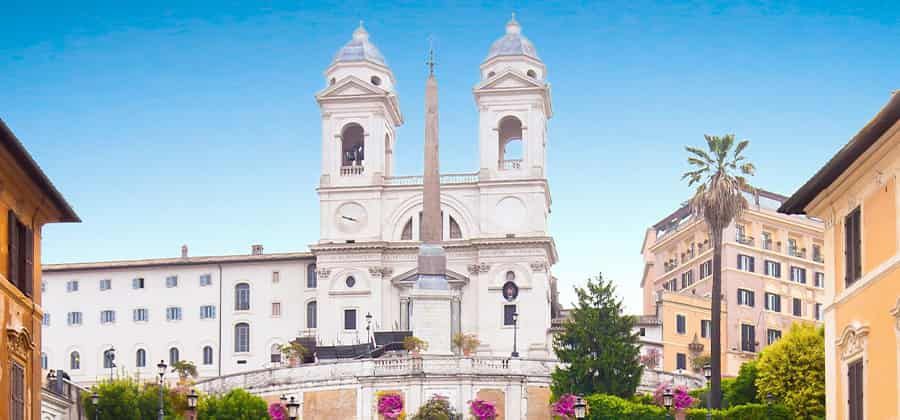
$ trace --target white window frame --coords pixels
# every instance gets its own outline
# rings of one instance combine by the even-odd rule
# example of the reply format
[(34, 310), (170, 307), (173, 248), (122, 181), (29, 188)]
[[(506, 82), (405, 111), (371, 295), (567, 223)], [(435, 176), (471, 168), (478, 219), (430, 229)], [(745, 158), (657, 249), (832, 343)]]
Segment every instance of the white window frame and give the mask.
[(115, 310), (102, 310), (101, 313), (100, 320), (102, 325), (114, 324), (116, 320)]
[(132, 289), (136, 290), (140, 290), (145, 288), (145, 279), (142, 277), (136, 277), (132, 279)]
[(170, 306), (166, 308), (166, 320), (169, 322), (176, 322), (182, 320), (182, 308), (178, 306)]
[(79, 281), (77, 280), (71, 280), (67, 281), (67, 292), (71, 293), (76, 292), (79, 290)]
[(217, 314), (216, 313), (216, 305), (202, 305), (200, 308), (200, 320), (211, 320), (216, 319)]
[(208, 273), (204, 274), (201, 274), (199, 278), (199, 282), (201, 287), (211, 286), (212, 284), (212, 275)]
[(83, 321), (83, 317), (82, 312), (78, 311), (72, 311), (67, 314), (67, 324), (70, 326), (78, 326), (82, 325)]
[(99, 283), (99, 287), (100, 291), (106, 291), (111, 290), (111, 279), (101, 279)]
[(178, 276), (176, 275), (170, 275), (172, 276), (167, 276), (165, 280), (166, 288), (177, 288), (178, 286)]
[[(149, 321), (149, 310), (146, 308), (133, 308), (133, 321), (140, 323), (145, 323)], [(144, 316), (139, 316), (140, 313)]]
[[(271, 317), (278, 318), (282, 317), (282, 303), (279, 301), (274, 301), (272, 302), (271, 303)], [(277, 312), (276, 310), (277, 307)]]

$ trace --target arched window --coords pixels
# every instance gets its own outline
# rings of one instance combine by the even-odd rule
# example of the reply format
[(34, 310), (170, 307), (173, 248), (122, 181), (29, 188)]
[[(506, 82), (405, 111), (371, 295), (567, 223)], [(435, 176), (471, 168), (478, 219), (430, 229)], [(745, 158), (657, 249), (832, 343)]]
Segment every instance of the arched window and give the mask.
[(281, 363), (281, 348), (279, 344), (276, 343), (271, 346), (270, 351), (270, 361), (273, 363)]
[(346, 167), (351, 166), (362, 166), (364, 159), (364, 130), (359, 124), (351, 123), (344, 127), (341, 134), (342, 150), (342, 166)]
[(413, 233), (412, 232), (413, 226), (412, 222), (412, 218), (410, 218), (404, 226), (404, 227), (401, 234), (401, 240), (412, 240)]
[(317, 279), (316, 264), (315, 263), (307, 265), (307, 288), (317, 288)]
[(80, 354), (76, 351), (74, 351), (70, 353), (70, 370), (79, 370), (80, 368)]
[(455, 219), (451, 216), (449, 216), (449, 228), (450, 230), (449, 235), (450, 239), (462, 239), (462, 234), (459, 225)]
[(250, 327), (248, 323), (242, 323), (235, 324), (234, 331), (234, 351), (237, 353), (244, 353), (250, 351)]
[(203, 348), (203, 365), (212, 365), (213, 363), (213, 350), (211, 346), (206, 346), (204, 347)]
[(41, 355), (41, 368), (45, 370), (48, 369), (48, 357), (46, 353), (42, 352)]
[(307, 328), (313, 329), (317, 328), (317, 302), (314, 300), (307, 303), (306, 311), (307, 315)]
[(180, 356), (179, 351), (176, 347), (173, 347), (169, 349), (169, 366), (172, 366), (180, 360)]
[(146, 351), (143, 349), (138, 349), (136, 352), (136, 364), (135, 362), (136, 367), (145, 367), (146, 365)]
[(521, 165), (522, 155), (522, 143), (523, 133), (521, 121), (515, 117), (509, 116), (502, 119), (499, 124), (499, 155), (501, 158), (501, 169), (519, 169)]
[(250, 310), (250, 287), (248, 283), (240, 283), (235, 286), (235, 311)]

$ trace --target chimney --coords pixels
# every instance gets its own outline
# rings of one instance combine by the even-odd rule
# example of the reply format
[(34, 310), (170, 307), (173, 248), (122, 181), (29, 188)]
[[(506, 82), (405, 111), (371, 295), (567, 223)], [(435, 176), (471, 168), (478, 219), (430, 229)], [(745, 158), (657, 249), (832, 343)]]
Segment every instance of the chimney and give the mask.
[(262, 255), (263, 253), (263, 245), (259, 244), (253, 244), (251, 248), (251, 255)]
[(181, 258), (188, 258), (188, 247), (186, 244), (181, 246)]

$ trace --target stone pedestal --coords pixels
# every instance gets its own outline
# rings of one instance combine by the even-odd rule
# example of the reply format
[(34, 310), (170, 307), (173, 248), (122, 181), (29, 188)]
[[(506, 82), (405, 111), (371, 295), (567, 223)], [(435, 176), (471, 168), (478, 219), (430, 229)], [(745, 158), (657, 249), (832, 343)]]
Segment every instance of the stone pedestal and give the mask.
[(451, 292), (447, 290), (423, 289), (414, 288), (410, 294), (410, 299), (413, 305), (412, 314), (412, 329), (413, 335), (427, 342), (429, 348), (422, 353), (429, 355), (452, 355), (451, 324)]

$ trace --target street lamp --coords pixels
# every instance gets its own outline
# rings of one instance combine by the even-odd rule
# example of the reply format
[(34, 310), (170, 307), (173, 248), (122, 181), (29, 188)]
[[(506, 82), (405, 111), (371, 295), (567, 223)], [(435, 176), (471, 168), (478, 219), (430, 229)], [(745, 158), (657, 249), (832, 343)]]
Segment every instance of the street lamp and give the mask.
[(287, 394), (282, 394), (280, 398), (281, 405), (283, 406), (287, 403), (288, 399), (289, 398), (285, 395)]
[(665, 406), (666, 410), (666, 415), (668, 418), (669, 411), (671, 408), (673, 404), (673, 396), (671, 388), (667, 388), (664, 393), (663, 396), (663, 405)]
[[(703, 366), (704, 377), (705, 376), (707, 380), (707, 386), (709, 389), (709, 382), (712, 376), (712, 372), (711, 365), (708, 363)], [(711, 420), (711, 410), (710, 391), (708, 391), (706, 396), (707, 410), (707, 417), (706, 415), (707, 420)]]
[(290, 401), (287, 405), (288, 416), (290, 420), (294, 420), (298, 419), (299, 413), (298, 414), (300, 404), (296, 401), (294, 396), (290, 396)]
[(159, 403), (158, 420), (164, 420), (165, 415), (164, 412), (163, 382), (167, 367), (168, 367), (163, 359), (157, 366), (158, 370), (159, 382)]
[(576, 396), (576, 400), (573, 407), (574, 409), (574, 414), (576, 419), (584, 419), (586, 416), (586, 404), (584, 399), (580, 396)]
[(192, 389), (190, 393), (187, 396), (187, 400), (188, 410), (191, 415), (191, 419), (196, 419), (196, 413), (198, 398), (196, 391)]
[(517, 351), (517, 331), (518, 313), (514, 312), (512, 315), (513, 320), (514, 324), (514, 337), (513, 350), (511, 354), (511, 357), (515, 358), (519, 358), (519, 353)]
[(369, 311), (365, 316), (367, 324), (366, 326), (367, 334), (367, 340), (370, 345), (369, 347), (371, 348), (372, 338), (372, 332), (371, 325), (373, 316)]
[(95, 420), (99, 419), (99, 413), (100, 409), (98, 405), (99, 403), (99, 397), (98, 392), (94, 391), (91, 396), (91, 400), (93, 407), (94, 405), (95, 416)]

